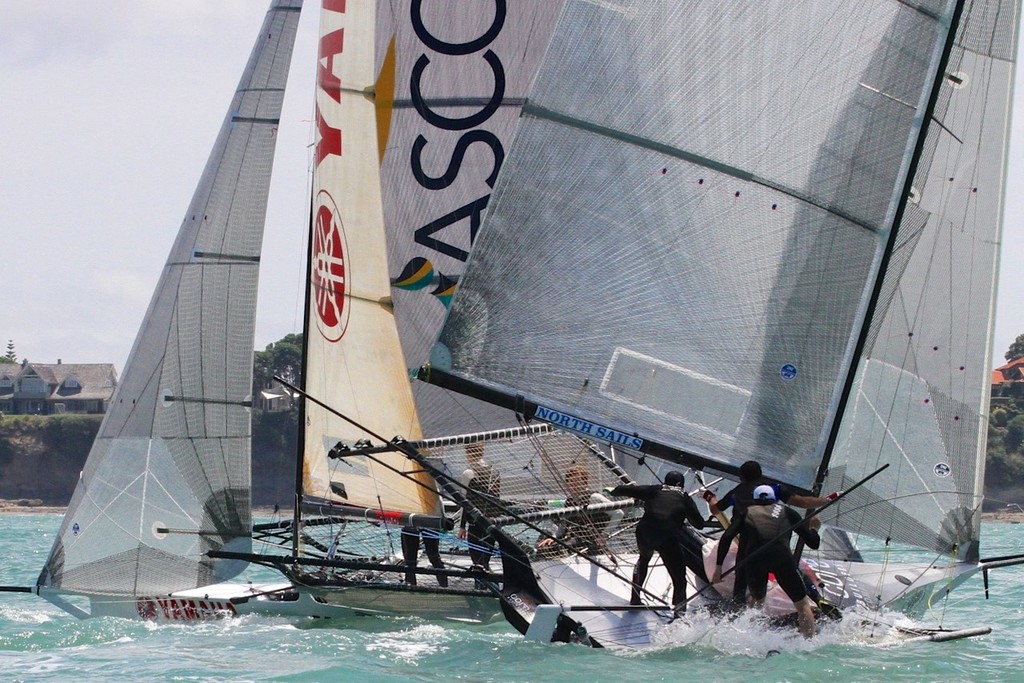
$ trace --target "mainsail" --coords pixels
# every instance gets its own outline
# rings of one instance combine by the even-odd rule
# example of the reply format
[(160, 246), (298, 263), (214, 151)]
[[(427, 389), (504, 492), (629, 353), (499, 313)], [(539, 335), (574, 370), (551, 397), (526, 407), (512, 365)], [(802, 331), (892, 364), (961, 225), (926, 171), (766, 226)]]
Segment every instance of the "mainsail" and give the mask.
[(908, 4), (883, 0), (838, 6), (798, 2), (749, 3), (596, 2), (568, 1), (532, 90), (433, 361), (459, 379), (532, 401), (548, 420), (633, 447), (665, 446), (682, 461), (734, 471), (739, 462), (756, 458), (770, 475), (809, 490), (815, 482), (887, 246), (899, 214), (954, 14), (955, 2)]
[[(392, 292), (407, 368), (414, 369), (425, 363), (464, 270), (473, 241), (488, 206), (495, 183), (520, 118), (523, 105), (562, 7), (562, 0), (522, 0), (515, 2), (474, 0), (455, 3), (437, 2), (381, 3), (378, 13), (377, 55), (381, 73), (393, 69), (392, 90), (386, 94), (378, 90), (378, 109), (391, 124), (381, 132), (381, 178)], [(435, 436), (509, 425), (507, 412), (419, 381), (412, 388), (425, 435)]]
[(176, 239), (124, 371), (38, 583), (40, 588), (93, 594), (162, 595), (227, 579), (244, 568), (240, 563), (210, 560), (205, 553), (216, 549), (247, 550), (250, 545), (250, 417), (257, 280), (269, 182), (284, 91), (301, 4), (301, 0), (276, 0), (270, 7), (203, 174)]
[[(845, 489), (890, 465), (828, 512), (833, 527), (934, 550), (930, 560), (904, 564), (866, 562), (856, 553), (807, 557), (837, 604), (924, 606), (985, 566), (978, 554), (989, 354), (1019, 3), (994, 0), (905, 3), (883, 0), (841, 5), (806, 2), (744, 3), (568, 0), (535, 80), (470, 260), (423, 378), (483, 397), (597, 440), (683, 464), (731, 473), (745, 460), (758, 460), (768, 476), (806, 490)], [(581, 624), (599, 643), (648, 644), (657, 618), (622, 609), (622, 592), (572, 564), (531, 560), (510, 543), (503, 546), (506, 595), (518, 628), (570, 639)]]

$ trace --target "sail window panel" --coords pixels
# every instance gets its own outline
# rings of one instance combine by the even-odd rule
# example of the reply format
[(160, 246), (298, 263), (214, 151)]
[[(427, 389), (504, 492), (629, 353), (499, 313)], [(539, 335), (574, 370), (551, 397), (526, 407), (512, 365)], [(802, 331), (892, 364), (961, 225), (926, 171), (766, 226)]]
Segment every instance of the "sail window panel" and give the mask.
[[(487, 219), (442, 335), (456, 372), (580, 409), (677, 444), (725, 455), (725, 445), (701, 430), (673, 424), (671, 434), (651, 413), (599, 396), (598, 387), (616, 348), (622, 347), (752, 393), (752, 413), (737, 437), (740, 457), (729, 444), (730, 457), (761, 458), (775, 475), (809, 485), (817, 444), (879, 244), (878, 236), (815, 206), (796, 202), (783, 194), (621, 141), (529, 116), (521, 124)], [(779, 373), (787, 363), (799, 368), (796, 381), (783, 380)]]
[[(196, 572), (191, 562), (176, 565), (177, 571), (172, 573), (170, 564), (142, 566), (140, 576), (135, 578), (139, 549), (146, 544), (158, 547), (169, 556), (198, 558), (195, 536), (186, 534), (157, 536), (152, 524), (159, 519), (171, 527), (186, 528), (189, 521), (182, 513), (181, 503), (190, 497), (188, 491), (159, 441), (144, 439), (123, 439), (98, 445), (104, 452), (103, 464), (93, 473), (89, 495), (72, 502), (76, 513), (66, 523), (77, 528), (64, 539), (62, 563), (65, 575), (59, 585), (67, 589), (102, 590), (117, 593), (133, 592), (140, 581), (150, 588), (158, 575), (165, 579), (163, 590), (192, 586)], [(146, 470), (140, 473), (136, 462), (146, 462)], [(176, 501), (171, 498), (172, 494), (186, 494)], [(117, 557), (123, 558), (123, 565), (116, 562)]]
[(659, 415), (686, 421), (730, 438), (735, 436), (748, 405), (751, 392), (740, 387), (726, 384), (715, 379), (623, 348), (617, 348), (600, 386), (604, 396)]
[[(941, 25), (930, 16), (895, 2), (835, 4), (770, 2), (752, 8), (708, 3), (632, 2), (627, 12), (612, 12), (592, 3), (571, 2), (558, 28), (530, 98), (532, 105), (721, 163), (832, 207), (865, 223), (880, 227), (891, 218), (900, 174), (913, 143), (918, 114), (942, 38)], [(834, 149), (834, 154), (821, 154), (822, 147)]]
[(952, 420), (966, 408), (930, 390), (921, 379), (896, 366), (871, 359), (858, 378), (852, 409), (848, 412), (826, 486), (841, 490), (888, 462), (891, 470), (865, 484), (862, 491), (828, 515), (836, 517), (831, 523), (855, 533), (862, 533), (948, 553), (956, 543), (966, 553), (978, 530), (960, 520), (956, 509), (980, 510), (980, 497), (976, 495), (974, 480), (977, 432), (980, 421), (977, 415)]

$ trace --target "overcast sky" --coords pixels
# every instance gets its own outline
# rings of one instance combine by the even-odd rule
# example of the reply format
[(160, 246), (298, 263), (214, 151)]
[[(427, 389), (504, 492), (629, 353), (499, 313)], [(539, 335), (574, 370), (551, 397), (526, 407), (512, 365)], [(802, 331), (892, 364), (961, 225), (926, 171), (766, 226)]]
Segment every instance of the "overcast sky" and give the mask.
[[(0, 209), (2, 272), (0, 354), (12, 338), (19, 357), (41, 362), (113, 362), (121, 372), (158, 277), (262, 21), (269, 0), (175, 0), (171, 2), (140, 2), (136, 0), (0, 0)], [(319, 2), (308, 0), (302, 17), (281, 125), (263, 252), (256, 345), (257, 349), (301, 328), (304, 242), (308, 209), (308, 151)], [(1018, 76), (1016, 118), (1011, 144), (1002, 271), (994, 343), (995, 366), (1016, 335), (1024, 333), (1024, 200), (1024, 87)]]

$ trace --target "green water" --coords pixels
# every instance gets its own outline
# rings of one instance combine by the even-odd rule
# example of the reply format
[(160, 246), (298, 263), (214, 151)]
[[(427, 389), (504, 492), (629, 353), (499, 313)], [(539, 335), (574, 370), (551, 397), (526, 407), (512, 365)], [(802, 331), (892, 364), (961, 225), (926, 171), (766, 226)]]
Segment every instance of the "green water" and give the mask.
[[(446, 681), (573, 682), (734, 681), (1024, 681), (1024, 568), (1016, 567), (991, 573), (992, 600), (984, 601), (980, 576), (969, 581), (929, 614), (929, 624), (941, 619), (947, 628), (992, 625), (994, 633), (981, 638), (941, 644), (927, 643), (879, 647), (890, 640), (884, 628), (872, 633), (832, 626), (810, 642), (785, 632), (765, 631), (756, 619), (744, 616), (732, 624), (711, 629), (711, 622), (668, 627), (665, 646), (640, 653), (624, 654), (572, 646), (531, 644), (502, 623), (481, 627), (435, 622), (364, 617), (333, 624), (250, 617), (188, 625), (158, 625), (113, 619), (77, 620), (38, 598), (21, 594), (0, 594), (0, 681)], [(55, 515), (0, 515), (0, 585), (33, 585), (61, 519)], [(992, 556), (1024, 552), (1024, 525), (986, 524), (983, 530), (983, 555)], [(278, 578), (272, 573), (253, 572), (249, 579)]]

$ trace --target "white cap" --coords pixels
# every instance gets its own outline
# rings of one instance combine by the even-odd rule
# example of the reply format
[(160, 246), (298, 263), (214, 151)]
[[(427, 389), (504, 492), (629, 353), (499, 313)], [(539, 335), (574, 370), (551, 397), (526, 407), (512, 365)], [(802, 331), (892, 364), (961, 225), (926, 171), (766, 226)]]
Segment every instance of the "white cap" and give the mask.
[(768, 485), (758, 485), (753, 492), (753, 499), (755, 502), (762, 501), (774, 502), (776, 499), (774, 489)]

